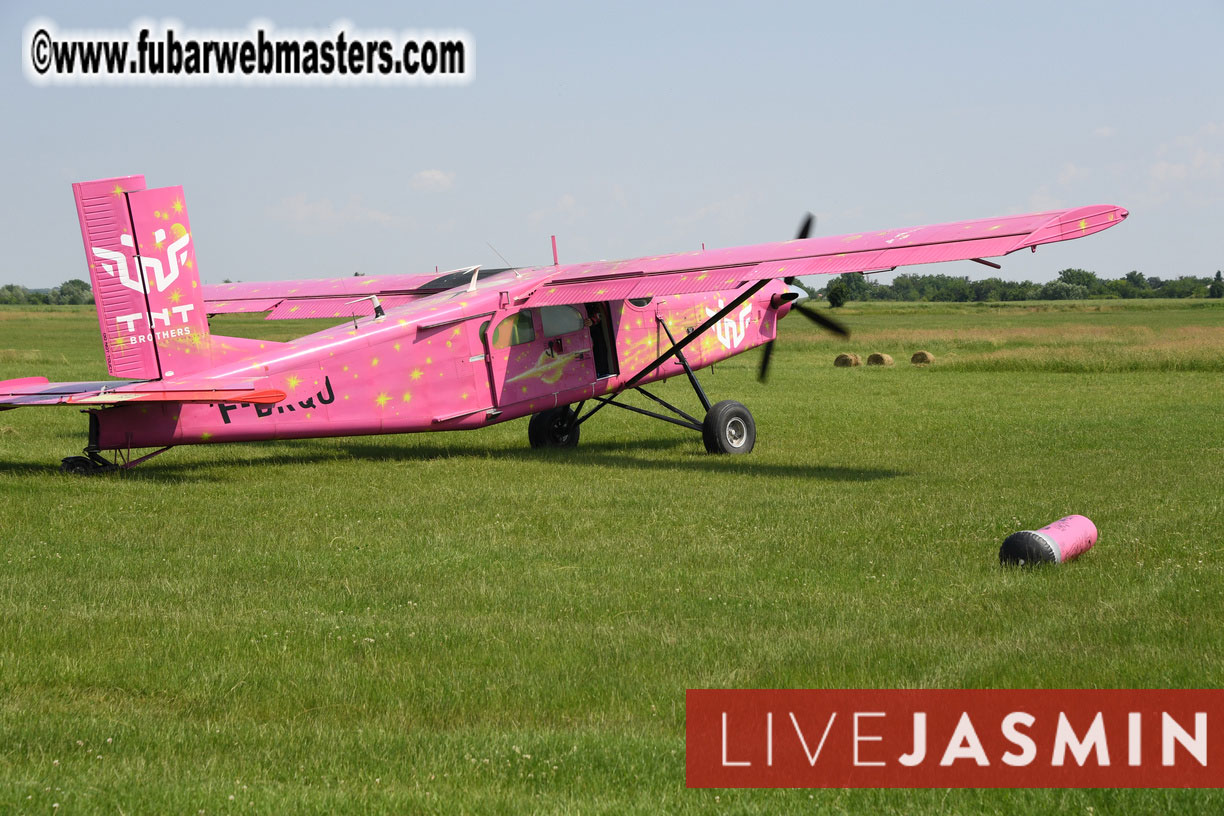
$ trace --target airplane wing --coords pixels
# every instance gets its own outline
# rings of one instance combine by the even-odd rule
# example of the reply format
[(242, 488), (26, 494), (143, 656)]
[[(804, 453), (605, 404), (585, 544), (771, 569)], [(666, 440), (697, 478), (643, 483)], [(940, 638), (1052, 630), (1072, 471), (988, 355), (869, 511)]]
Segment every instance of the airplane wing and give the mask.
[(785, 277), (891, 270), (901, 266), (958, 260), (979, 260), (1045, 244), (1083, 237), (1115, 226), (1129, 215), (1125, 209), (1110, 205), (1095, 205), (1080, 208), (867, 233), (825, 237), (639, 259), (562, 267), (532, 292), (524, 303), (528, 306), (558, 305), (735, 288), (743, 282)]
[(110, 405), (128, 402), (212, 403), (223, 402), (276, 403), (286, 398), (284, 391), (268, 387), (266, 380), (180, 380), (152, 382), (125, 380), (50, 383), (44, 376), (0, 381), (0, 410), (19, 407), (67, 404), (92, 405)]
[[(205, 308), (208, 315), (219, 314), (269, 312), (267, 319), (342, 318), (369, 316), (374, 312), (370, 300), (352, 301), (377, 295), (385, 308), (394, 308), (425, 296), (466, 284), (470, 281), (473, 268), (443, 273), (356, 276), (310, 280), (236, 283), (203, 286)], [(480, 269), (478, 275), (481, 280), (512, 270), (506, 269)]]

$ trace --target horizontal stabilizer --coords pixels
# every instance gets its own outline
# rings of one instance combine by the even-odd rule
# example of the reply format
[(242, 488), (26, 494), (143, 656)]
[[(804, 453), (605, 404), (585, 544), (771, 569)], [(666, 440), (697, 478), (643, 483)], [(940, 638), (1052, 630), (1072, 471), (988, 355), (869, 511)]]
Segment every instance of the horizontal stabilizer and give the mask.
[(82, 405), (111, 405), (129, 402), (158, 402), (193, 403), (238, 402), (267, 404), (281, 402), (287, 397), (284, 391), (267, 387), (267, 380), (183, 380), (171, 382), (117, 381), (50, 383), (46, 378), (34, 377), (0, 382), (0, 408), (67, 404)]

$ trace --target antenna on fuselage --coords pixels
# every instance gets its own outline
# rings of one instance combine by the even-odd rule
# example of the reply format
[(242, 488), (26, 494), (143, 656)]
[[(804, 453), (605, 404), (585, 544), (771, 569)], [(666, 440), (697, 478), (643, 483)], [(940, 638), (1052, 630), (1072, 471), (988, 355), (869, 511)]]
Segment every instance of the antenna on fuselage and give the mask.
[(516, 278), (521, 278), (522, 276), (518, 269), (512, 264), (489, 242), (485, 241), (486, 245), (497, 255), (514, 274)]
[(554, 233), (551, 237), (552, 249), (554, 261), (554, 266), (559, 265), (556, 237)]

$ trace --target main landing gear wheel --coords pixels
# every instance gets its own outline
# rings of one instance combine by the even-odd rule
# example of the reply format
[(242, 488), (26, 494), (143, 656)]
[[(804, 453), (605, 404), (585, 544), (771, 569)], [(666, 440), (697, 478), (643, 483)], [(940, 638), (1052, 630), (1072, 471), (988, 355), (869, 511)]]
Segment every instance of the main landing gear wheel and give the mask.
[(529, 422), (528, 435), (531, 448), (572, 448), (577, 446), (581, 428), (576, 424), (577, 414), (568, 406), (561, 406), (533, 415)]
[(729, 400), (716, 403), (710, 409), (703, 420), (703, 437), (706, 449), (709, 453), (724, 454), (746, 454), (754, 448), (756, 434), (755, 423), (749, 410), (741, 403)]

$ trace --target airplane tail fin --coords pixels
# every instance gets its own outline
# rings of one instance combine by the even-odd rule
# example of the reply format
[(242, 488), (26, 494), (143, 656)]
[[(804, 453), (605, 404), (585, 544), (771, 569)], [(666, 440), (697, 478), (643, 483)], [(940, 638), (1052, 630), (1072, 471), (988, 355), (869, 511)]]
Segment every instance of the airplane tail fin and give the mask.
[(212, 347), (185, 201), (181, 186), (145, 190), (144, 176), (136, 175), (73, 184), (73, 188), (109, 372), (114, 377), (144, 380), (157, 380), (211, 367)]

